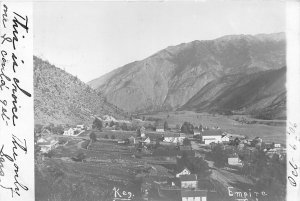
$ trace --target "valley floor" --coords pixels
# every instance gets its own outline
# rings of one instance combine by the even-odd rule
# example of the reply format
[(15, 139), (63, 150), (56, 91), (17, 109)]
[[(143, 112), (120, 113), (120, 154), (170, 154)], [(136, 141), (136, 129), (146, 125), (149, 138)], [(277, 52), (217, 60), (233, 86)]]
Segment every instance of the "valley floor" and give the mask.
[[(285, 125), (285, 120), (263, 120), (253, 119), (245, 116), (239, 115), (232, 116), (216, 115), (205, 113), (198, 113), (191, 111), (175, 111), (173, 112), (161, 112), (153, 114), (146, 114), (141, 116), (163, 119), (167, 121), (170, 127), (174, 127), (177, 125), (181, 125), (184, 121), (189, 122), (196, 126), (200, 125), (210, 127), (219, 127), (230, 134), (233, 134), (247, 136), (251, 139), (257, 137), (263, 138), (265, 142), (272, 142), (286, 144)], [(234, 120), (238, 117), (241, 119), (245, 118), (245, 121), (238, 121)], [(271, 123), (269, 122), (275, 122), (276, 126), (274, 125), (266, 125)], [(255, 121), (260, 123), (245, 123), (248, 122)]]
[[(35, 160), (36, 174), (36, 199), (40, 201), (46, 201), (50, 200), (61, 201), (69, 200), (72, 201), (112, 201), (116, 196), (123, 199), (141, 201), (141, 200), (166, 201), (168, 196), (163, 196), (156, 182), (165, 182), (163, 178), (174, 178), (174, 172), (176, 168), (176, 159), (174, 156), (166, 157), (152, 154), (153, 150), (150, 151), (146, 150), (139, 152), (136, 145), (132, 144), (120, 144), (119, 142), (132, 136), (136, 136), (136, 131), (110, 131), (106, 130), (102, 132), (94, 131), (90, 131), (83, 132), (76, 136), (50, 135), (53, 138), (65, 141), (48, 154), (43, 154), (38, 152)], [(185, 121), (190, 122), (195, 125), (201, 125), (211, 127), (217, 126), (229, 133), (229, 134), (246, 136), (253, 138), (258, 136), (266, 141), (277, 142), (285, 144), (284, 126), (273, 126), (261, 124), (245, 124), (226, 116), (205, 114), (201, 114), (190, 112), (170, 112), (147, 115), (143, 115), (147, 118), (151, 117), (153, 118), (166, 119), (170, 127), (174, 127), (179, 124)], [(209, 146), (200, 145), (197, 141), (191, 140), (191, 149), (196, 152), (198, 156), (203, 158), (208, 164), (211, 174), (207, 178), (213, 187), (209, 190), (216, 194), (216, 198), (208, 198), (208, 201), (227, 201), (237, 199), (229, 196), (229, 188), (233, 187), (238, 190), (245, 191), (248, 189), (253, 189), (253, 181), (249, 178), (238, 171), (230, 168), (218, 168), (205, 155), (211, 151)], [(96, 133), (97, 141), (93, 142), (90, 139), (90, 132)], [(155, 190), (145, 195), (145, 189), (154, 189)], [(83, 156), (82, 160), (78, 159), (79, 155)], [(126, 192), (122, 195), (115, 192)]]

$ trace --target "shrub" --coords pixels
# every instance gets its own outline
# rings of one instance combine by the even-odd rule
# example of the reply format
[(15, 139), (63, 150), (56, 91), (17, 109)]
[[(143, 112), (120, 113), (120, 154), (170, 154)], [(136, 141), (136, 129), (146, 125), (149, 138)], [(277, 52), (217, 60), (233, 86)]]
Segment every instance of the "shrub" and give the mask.
[(191, 145), (191, 143), (189, 139), (188, 138), (184, 138), (183, 142), (184, 143), (182, 144), (186, 146)]
[(97, 138), (95, 133), (93, 132), (91, 132), (89, 136), (91, 141), (93, 142), (97, 141)]
[(182, 126), (181, 127), (181, 132), (187, 134), (193, 134), (194, 132), (193, 133), (194, 126), (192, 124), (188, 122), (184, 122)]
[(92, 128), (95, 129), (99, 129), (97, 130), (101, 131), (103, 126), (102, 124), (102, 121), (97, 118), (95, 118), (95, 120), (93, 122)]

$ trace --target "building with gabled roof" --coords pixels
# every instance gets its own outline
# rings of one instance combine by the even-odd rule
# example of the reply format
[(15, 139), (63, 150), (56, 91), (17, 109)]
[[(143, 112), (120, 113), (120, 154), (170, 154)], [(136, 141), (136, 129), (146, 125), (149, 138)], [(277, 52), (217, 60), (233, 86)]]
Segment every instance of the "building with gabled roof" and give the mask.
[(177, 179), (178, 178), (183, 175), (190, 175), (191, 173), (189, 169), (185, 167), (186, 168), (184, 168), (176, 174)]
[(130, 136), (128, 139), (131, 144), (136, 144), (136, 138), (134, 136)]
[(166, 142), (178, 144), (176, 143), (182, 143), (184, 138), (186, 138), (179, 133), (166, 132), (163, 136), (164, 137), (164, 141)]
[(200, 135), (201, 134), (201, 130), (197, 129), (192, 130), (194, 131), (194, 135)]
[(281, 148), (281, 144), (279, 143), (274, 143), (274, 148)]
[(84, 129), (84, 125), (83, 124), (81, 125), (76, 125), (76, 128), (82, 129), (83, 130)]
[(148, 144), (152, 143), (151, 142), (150, 138), (148, 136), (143, 142), (143, 143)]
[(181, 184), (181, 188), (191, 188), (196, 189), (197, 187), (198, 182), (197, 179), (197, 175), (195, 174), (192, 174), (188, 175), (182, 175), (179, 177)]
[(222, 134), (221, 141), (224, 142), (229, 142), (230, 140), (230, 139), (226, 134)]
[(202, 136), (202, 142), (204, 142), (204, 144), (209, 144), (213, 142), (215, 143), (219, 143), (222, 142), (222, 136), (223, 132), (219, 129), (211, 129), (209, 130), (204, 130), (201, 136)]
[(164, 124), (163, 123), (159, 123), (157, 127), (156, 128), (156, 132), (165, 132), (164, 128)]
[(60, 142), (54, 139), (47, 138), (45, 139), (46, 138), (41, 138), (37, 143), (37, 145), (41, 147), (41, 152), (43, 153), (47, 153), (51, 150), (57, 147), (58, 146), (58, 142)]
[(207, 190), (188, 190), (184, 189), (186, 190), (181, 190), (181, 200), (184, 201), (207, 201)]
[(74, 136), (75, 132), (75, 129), (71, 128), (67, 129), (65, 129), (63, 135), (70, 136)]
[(240, 161), (239, 157), (228, 157), (228, 165), (235, 166), (243, 166), (243, 164), (241, 160)]

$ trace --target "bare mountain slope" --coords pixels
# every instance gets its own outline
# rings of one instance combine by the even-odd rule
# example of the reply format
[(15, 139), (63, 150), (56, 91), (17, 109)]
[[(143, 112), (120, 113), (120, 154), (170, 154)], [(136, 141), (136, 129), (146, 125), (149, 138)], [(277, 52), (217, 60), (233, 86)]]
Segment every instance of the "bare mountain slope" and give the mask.
[(185, 104), (179, 109), (184, 110), (206, 111), (213, 112), (226, 112), (224, 113), (235, 111), (254, 115), (261, 118), (272, 119), (281, 119), (286, 117), (286, 90), (285, 86), (286, 78), (286, 67), (279, 69), (259, 72), (248, 75), (229, 75), (215, 80), (209, 83), (204, 87)]
[(111, 104), (106, 102), (104, 97), (98, 92), (98, 93), (76, 77), (54, 66), (49, 63), (34, 56), (34, 101), (35, 123), (44, 124), (54, 123), (55, 124), (69, 124), (73, 125), (79, 123), (90, 123), (94, 115), (103, 115), (108, 114), (116, 117), (120, 117), (124, 118), (124, 112)]
[(284, 33), (276, 33), (277, 34), (239, 35), (225, 36), (214, 40), (196, 41), (185, 43), (175, 46), (171, 46), (143, 60), (130, 63), (88, 83), (92, 88), (96, 89), (104, 94), (108, 101), (127, 111), (136, 111), (175, 110), (183, 105), (200, 90), (209, 83), (214, 80), (227, 75), (236, 74), (250, 74), (256, 72), (274, 69), (278, 69), (285, 65), (285, 37)]

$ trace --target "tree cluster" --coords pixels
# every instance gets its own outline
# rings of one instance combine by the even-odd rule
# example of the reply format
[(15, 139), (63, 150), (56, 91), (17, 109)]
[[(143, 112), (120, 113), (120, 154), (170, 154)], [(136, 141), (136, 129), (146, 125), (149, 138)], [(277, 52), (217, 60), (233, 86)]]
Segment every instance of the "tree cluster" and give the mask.
[(228, 159), (228, 155), (227, 154), (224, 150), (222, 146), (223, 145), (217, 144), (216, 147), (215, 145), (209, 155), (214, 162), (214, 165), (217, 167), (224, 167), (227, 163)]
[(89, 135), (89, 137), (92, 142), (96, 142), (97, 140), (96, 134), (93, 132), (92, 131)]
[(168, 122), (166, 120), (164, 123), (164, 130), (169, 130)]
[(98, 131), (102, 131), (102, 129), (103, 125), (101, 120), (97, 118), (95, 118), (93, 122), (92, 128), (95, 129), (100, 130)]
[(183, 154), (183, 156), (182, 157), (177, 159), (177, 169), (180, 170), (186, 167), (190, 170), (192, 174), (197, 174), (198, 176), (203, 178), (207, 176), (211, 173), (209, 169), (208, 163), (202, 158), (194, 157), (188, 157), (187, 154)]
[(190, 123), (188, 122), (184, 122), (182, 126), (181, 127), (181, 132), (187, 134), (194, 134), (194, 130), (193, 132), (194, 126)]
[(141, 137), (141, 129), (139, 127), (136, 131), (136, 135), (137, 137)]
[(191, 142), (188, 138), (184, 138), (183, 143), (183, 145), (187, 146), (191, 145)]
[(83, 160), (87, 157), (86, 156), (83, 152), (79, 152), (76, 156), (71, 158), (73, 161), (80, 162), (85, 161)]
[(280, 159), (279, 155), (275, 154), (270, 159), (263, 150), (255, 150), (254, 152), (250, 153), (243, 157), (245, 164), (242, 170), (242, 174), (250, 176), (255, 179), (255, 189), (260, 189), (266, 191), (270, 195), (272, 200), (277, 201), (284, 200), (286, 193), (286, 161), (285, 157)]

